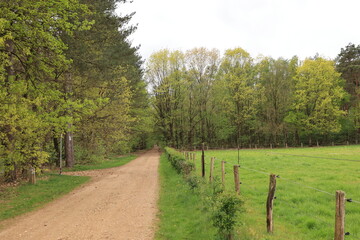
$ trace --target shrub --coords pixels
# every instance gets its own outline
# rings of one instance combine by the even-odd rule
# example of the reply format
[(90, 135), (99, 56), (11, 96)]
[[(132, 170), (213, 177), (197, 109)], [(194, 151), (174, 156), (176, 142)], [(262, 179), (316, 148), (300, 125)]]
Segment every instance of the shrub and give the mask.
[(239, 197), (239, 196), (234, 193), (223, 193), (218, 195), (215, 202), (215, 210), (213, 216), (213, 224), (218, 230), (218, 234), (220, 239), (224, 239), (229, 240), (233, 239), (233, 235), (234, 228), (236, 224), (236, 217), (242, 206), (242, 202)]
[(186, 181), (190, 187), (190, 189), (194, 190), (194, 189), (198, 188), (201, 181), (201, 179), (199, 179), (199, 177), (195, 175), (189, 175), (186, 179)]
[(176, 170), (177, 172), (182, 174), (186, 176), (190, 174), (193, 170), (194, 168), (194, 164), (191, 162), (187, 161), (183, 155), (179, 152), (174, 149), (169, 147), (165, 147), (165, 149), (164, 149), (167, 156), (172, 165)]

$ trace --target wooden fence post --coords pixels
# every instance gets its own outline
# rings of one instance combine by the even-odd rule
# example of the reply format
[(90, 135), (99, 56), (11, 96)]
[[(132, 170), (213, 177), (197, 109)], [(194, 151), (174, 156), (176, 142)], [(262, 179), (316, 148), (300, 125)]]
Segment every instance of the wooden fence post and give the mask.
[(225, 161), (221, 161), (221, 165), (222, 177), (222, 182), (224, 189), (225, 187)]
[(36, 172), (34, 167), (31, 167), (30, 171), (29, 182), (32, 184), (36, 184)]
[(301, 143), (301, 148), (303, 148), (303, 143)]
[(213, 174), (214, 166), (214, 162), (215, 158), (213, 157), (211, 157), (210, 168), (209, 181), (212, 182), (213, 182), (213, 178), (214, 178)]
[(234, 176), (235, 190), (237, 194), (240, 194), (240, 187), (239, 172), (239, 165), (235, 165), (233, 166), (234, 170)]
[(345, 232), (344, 233), (345, 214), (345, 193), (342, 191), (336, 191), (336, 205), (335, 224), (335, 235), (334, 240), (344, 240)]
[(276, 184), (276, 176), (275, 174), (271, 174), (270, 177), (269, 187), (269, 191), (267, 201), (266, 207), (267, 209), (267, 231), (268, 233), (272, 233), (273, 231), (273, 200), (275, 196)]
[(274, 148), (273, 147), (271, 143), (270, 145), (270, 149)]
[(202, 143), (202, 155), (201, 159), (202, 163), (202, 177), (205, 177), (205, 162), (204, 147), (204, 143)]

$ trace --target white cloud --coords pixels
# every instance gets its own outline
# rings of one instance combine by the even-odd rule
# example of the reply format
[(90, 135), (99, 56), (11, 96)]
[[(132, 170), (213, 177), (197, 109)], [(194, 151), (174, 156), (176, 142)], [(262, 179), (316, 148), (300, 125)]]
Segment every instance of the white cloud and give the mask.
[(340, 48), (345, 46), (350, 42), (360, 45), (360, 36), (357, 25), (360, 21), (360, 14), (357, 13), (360, 6), (360, 1), (356, 0), (226, 0), (219, 1), (211, 0), (185, 0), (181, 1), (167, 0), (136, 0), (131, 4), (119, 5), (119, 13), (135, 11), (137, 12), (132, 21), (139, 24), (138, 30), (130, 37), (135, 45), (141, 44), (140, 52), (145, 59), (153, 52), (163, 48), (178, 49), (184, 50), (202, 46), (209, 48), (217, 48), (223, 51), (228, 48), (241, 47), (250, 52), (254, 58), (258, 54), (268, 55), (276, 58), (281, 56), (289, 58), (296, 54), (302, 58), (315, 55), (317, 52), (325, 56), (333, 58), (340, 52)]

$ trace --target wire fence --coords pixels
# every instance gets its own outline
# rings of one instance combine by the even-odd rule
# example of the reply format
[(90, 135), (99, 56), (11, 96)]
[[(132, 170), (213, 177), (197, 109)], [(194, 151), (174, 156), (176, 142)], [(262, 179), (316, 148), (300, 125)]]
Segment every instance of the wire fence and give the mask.
[[(318, 216), (304, 211), (299, 212), (299, 205), (292, 203), (284, 197), (276, 197), (275, 207), (279, 207), (283, 205), (292, 210), (296, 212), (297, 216), (303, 216), (318, 222), (320, 226), (325, 226), (330, 229), (334, 229), (334, 224), (326, 220), (330, 216), (326, 216), (325, 219)], [(335, 202), (336, 195), (326, 190), (316, 187), (310, 185), (303, 181), (298, 181), (290, 178), (284, 177), (281, 174), (276, 176), (280, 185), (283, 183), (288, 183), (294, 185), (298, 188), (303, 188), (328, 196), (330, 196), (333, 203)], [(313, 158), (330, 160), (341, 161), (360, 162), (360, 160), (338, 158), (324, 157), (304, 155), (300, 155), (283, 153), (270, 153), (273, 154), (284, 155), (288, 156), (301, 157)], [(260, 174), (268, 177), (271, 173), (266, 170), (262, 169), (257, 169), (240, 163), (240, 169), (241, 169), (258, 174)], [(353, 239), (360, 240), (360, 226), (356, 226), (351, 229), (352, 231), (345, 232), (346, 239)], [(247, 189), (249, 193), (250, 192), (255, 192), (262, 196), (264, 192), (248, 184), (249, 181), (242, 180), (241, 184), (241, 188)], [(345, 198), (346, 204), (356, 204), (353, 206), (360, 204), (360, 201), (352, 198)], [(221, 159), (217, 158), (217, 161), (221, 161)], [(284, 216), (276, 216), (282, 218)], [(287, 218), (283, 218), (286, 222)], [(332, 222), (335, 220), (331, 220)], [(311, 199), (308, 200), (311, 201)]]

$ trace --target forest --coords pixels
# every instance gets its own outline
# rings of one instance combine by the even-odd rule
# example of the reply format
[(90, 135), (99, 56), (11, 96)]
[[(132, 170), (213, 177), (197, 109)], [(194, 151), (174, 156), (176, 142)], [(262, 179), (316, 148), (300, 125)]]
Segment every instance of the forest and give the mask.
[(45, 163), (58, 165), (60, 152), (68, 168), (79, 162), (86, 163), (116, 153), (123, 153), (145, 148), (149, 128), (147, 127), (149, 106), (146, 85), (142, 77), (142, 58), (137, 54), (138, 47), (132, 46), (128, 38), (137, 28), (128, 24), (133, 14), (117, 15), (114, 10), (126, 0), (99, 1), (95, 0), (26, 1), (0, 1), (0, 173), (9, 181), (16, 180), (31, 167), (39, 170)]
[(139, 46), (133, 46), (129, 38), (137, 28), (129, 22), (134, 14), (121, 15), (115, 12), (128, 0), (71, 0), (43, 1), (15, 0), (0, 2), (0, 173), (6, 180), (14, 181), (32, 167), (39, 171), (44, 164), (58, 165), (60, 156), (68, 168), (77, 163), (90, 163), (113, 154), (121, 154), (151, 147), (155, 144), (190, 148), (205, 143), (210, 147), (255, 145), (265, 147), (300, 146), (300, 144), (334, 144), (358, 143), (360, 118), (360, 45), (350, 44), (341, 49), (336, 59), (330, 60), (318, 55), (302, 60), (295, 56), (290, 59), (275, 59), (263, 56), (253, 57), (242, 48), (229, 49), (222, 56), (217, 49), (196, 48), (184, 52), (165, 49), (154, 52), (146, 62), (138, 53)]
[(156, 121), (156, 132), (166, 144), (178, 148), (199, 148), (202, 142), (213, 148), (232, 147), (279, 147), (309, 145), (328, 145), (358, 143), (359, 138), (360, 62), (360, 45), (350, 44), (341, 49), (336, 59), (332, 60), (317, 55), (301, 60), (296, 56), (290, 59), (259, 56), (254, 58), (242, 48), (227, 49), (222, 57), (217, 49), (196, 48), (183, 52), (164, 49), (154, 53), (147, 62), (145, 77), (152, 87), (152, 105), (155, 111)]

